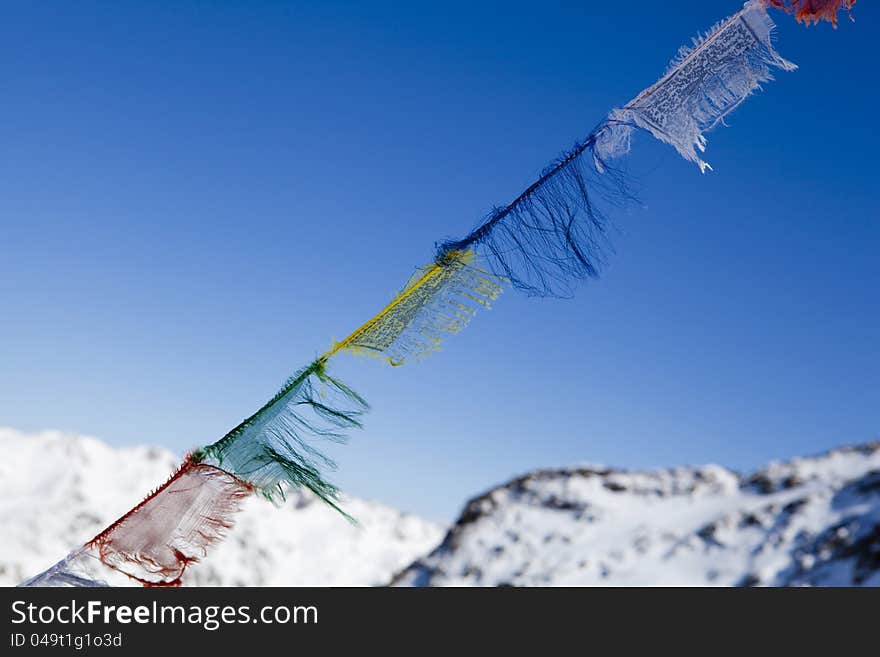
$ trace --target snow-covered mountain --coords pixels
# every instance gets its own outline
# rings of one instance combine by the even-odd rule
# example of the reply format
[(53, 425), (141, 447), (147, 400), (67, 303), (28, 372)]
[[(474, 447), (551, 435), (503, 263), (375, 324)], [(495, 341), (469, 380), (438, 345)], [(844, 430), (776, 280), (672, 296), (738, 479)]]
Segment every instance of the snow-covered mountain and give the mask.
[[(166, 479), (180, 461), (168, 451), (145, 447), (113, 448), (93, 438), (50, 432), (28, 435), (0, 427), (0, 449), (6, 455), (0, 465), (0, 585), (13, 585), (40, 572), (100, 531)], [(281, 509), (273, 509), (269, 503), (254, 496), (247, 503), (228, 538), (210, 551), (207, 559), (187, 570), (183, 583), (191, 585), (291, 585), (349, 586), (385, 584), (395, 572), (436, 546), (442, 537), (441, 527), (373, 502), (348, 497), (343, 507), (359, 521), (357, 528), (309, 493), (292, 493)]]
[[(185, 584), (250, 585), (542, 585), (880, 585), (880, 441), (772, 465), (746, 477), (715, 465), (635, 473), (594, 467), (534, 471), (472, 499), (444, 537), (438, 526), (375, 503), (349, 497), (344, 505), (361, 523), (356, 528), (309, 494), (295, 494), (277, 511), (256, 497), (248, 501), (228, 539), (212, 549), (205, 561), (186, 571)], [(7, 455), (0, 465), (0, 584), (11, 585), (39, 572), (99, 531), (166, 479), (179, 460), (164, 450), (142, 447), (112, 448), (96, 439), (50, 432), (28, 435), (0, 428), (0, 447)]]
[(583, 468), (532, 472), (471, 500), (437, 549), (395, 576), (396, 585), (712, 585), (721, 586), (744, 585), (880, 585), (880, 442), (772, 465), (745, 478), (718, 466), (629, 473), (599, 468)]

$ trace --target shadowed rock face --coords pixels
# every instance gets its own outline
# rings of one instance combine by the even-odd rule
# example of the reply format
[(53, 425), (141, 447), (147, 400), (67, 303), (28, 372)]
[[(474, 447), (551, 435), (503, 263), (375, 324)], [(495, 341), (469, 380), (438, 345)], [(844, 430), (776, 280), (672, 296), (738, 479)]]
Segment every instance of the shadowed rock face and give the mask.
[(584, 468), (537, 471), (515, 479), (469, 501), (439, 547), (394, 576), (393, 585), (725, 585), (729, 586), (854, 585), (880, 585), (880, 442), (833, 450), (823, 455), (772, 464), (746, 477), (716, 466), (637, 472)]

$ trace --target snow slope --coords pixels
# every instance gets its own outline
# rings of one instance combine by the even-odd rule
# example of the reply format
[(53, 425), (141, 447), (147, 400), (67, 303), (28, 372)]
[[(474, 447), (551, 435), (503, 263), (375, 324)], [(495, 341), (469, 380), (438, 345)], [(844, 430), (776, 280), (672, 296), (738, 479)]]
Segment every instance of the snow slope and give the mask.
[[(717, 465), (644, 472), (625, 472), (596, 466), (531, 472), (471, 500), (445, 536), (437, 526), (375, 503), (349, 498), (344, 505), (362, 524), (356, 528), (308, 494), (294, 494), (280, 510), (257, 498), (250, 500), (229, 537), (185, 575), (185, 584), (250, 585), (462, 585), (880, 585), (880, 441), (772, 465), (745, 477)], [(0, 584), (11, 585), (41, 571), (103, 528), (166, 479), (179, 460), (164, 450), (142, 447), (114, 449), (92, 438), (49, 432), (31, 435), (0, 428), (0, 446), (9, 456), (0, 463)]]
[[(0, 427), (0, 449), (7, 455), (0, 464), (0, 585), (14, 585), (50, 566), (73, 548), (85, 542), (143, 498), (151, 490), (165, 481), (180, 460), (165, 450), (143, 447), (113, 448), (93, 438), (50, 432), (29, 435)], [(250, 499), (227, 540), (212, 549), (207, 558), (187, 571), (184, 584), (243, 585), (377, 585), (387, 583), (393, 573), (438, 544), (443, 531), (433, 524), (373, 502), (347, 497), (343, 507), (361, 523), (357, 528), (308, 493), (293, 493), (279, 510), (257, 497)]]
[(394, 585), (689, 585), (696, 586), (775, 585), (880, 585), (880, 442), (771, 465), (745, 478), (716, 465), (649, 472), (624, 472), (598, 468), (533, 471), (470, 501), (437, 550), (396, 575)]

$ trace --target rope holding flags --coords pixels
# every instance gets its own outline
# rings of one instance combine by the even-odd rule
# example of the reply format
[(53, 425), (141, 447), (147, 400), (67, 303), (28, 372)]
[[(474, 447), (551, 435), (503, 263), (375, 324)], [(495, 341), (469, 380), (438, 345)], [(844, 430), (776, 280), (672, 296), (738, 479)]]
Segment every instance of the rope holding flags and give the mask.
[(836, 27), (839, 10), (851, 10), (856, 0), (748, 0), (739, 12), (721, 21), (680, 51), (660, 79), (624, 106), (614, 110), (588, 136), (544, 170), (539, 179), (511, 203), (496, 208), (464, 238), (437, 243), (433, 262), (419, 269), (396, 296), (380, 312), (289, 379), (273, 399), (215, 443), (193, 451), (169, 480), (100, 534), (22, 586), (102, 586), (112, 576), (122, 576), (148, 586), (179, 586), (187, 566), (202, 559), (210, 546), (225, 536), (243, 499), (256, 491), (271, 500), (283, 499), (287, 488), (306, 488), (343, 514), (336, 489), (322, 474), (334, 464), (314, 446), (320, 440), (344, 441), (346, 431), (360, 426), (360, 416), (369, 408), (365, 400), (342, 382), (328, 374), (328, 363), (339, 353), (372, 355), (395, 366), (436, 352), (443, 338), (462, 330), (480, 309), (489, 309), (506, 284), (534, 296), (568, 296), (577, 280), (598, 276), (607, 246), (608, 212), (632, 199), (626, 177), (613, 164), (630, 151), (632, 135), (638, 128), (669, 145), (704, 172), (712, 168), (701, 157), (707, 145), (704, 133), (716, 127), (731, 112), (772, 77), (773, 70), (792, 71), (797, 67), (777, 54), (772, 43), (773, 22), (767, 13), (769, 5), (786, 11), (807, 25), (826, 20)]

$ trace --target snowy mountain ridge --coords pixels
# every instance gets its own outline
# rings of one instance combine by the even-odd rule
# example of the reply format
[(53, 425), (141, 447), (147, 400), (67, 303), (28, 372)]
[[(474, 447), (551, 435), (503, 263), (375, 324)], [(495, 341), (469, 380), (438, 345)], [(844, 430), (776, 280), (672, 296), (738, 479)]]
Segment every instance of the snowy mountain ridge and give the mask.
[[(31, 435), (0, 427), (0, 448), (8, 455), (0, 464), (0, 525), (5, 529), (0, 538), (0, 585), (15, 585), (45, 569), (103, 529), (164, 481), (179, 464), (179, 459), (166, 450), (147, 447), (112, 448), (97, 439), (51, 431)], [(206, 559), (186, 571), (184, 585), (279, 585), (360, 586), (385, 584), (395, 572), (436, 545), (442, 536), (441, 527), (374, 502), (345, 497), (343, 506), (360, 523), (356, 527), (308, 492), (292, 492), (280, 509), (253, 495), (246, 503), (227, 539), (212, 548)]]
[[(373, 502), (347, 497), (344, 508), (359, 520), (357, 528), (308, 493), (293, 493), (278, 510), (259, 498), (249, 500), (230, 535), (184, 576), (185, 585), (393, 585), (402, 586), (656, 585), (729, 586), (758, 585), (880, 585), (880, 441), (770, 465), (746, 476), (715, 465), (635, 472), (592, 466), (533, 471), (471, 499), (446, 533), (436, 525)], [(169, 451), (146, 447), (113, 448), (93, 438), (50, 432), (29, 435), (0, 427), (0, 446), (10, 455), (0, 465), (0, 585), (13, 585), (39, 572), (97, 533), (166, 479), (179, 462)]]
[(880, 585), (880, 441), (775, 464), (744, 477), (717, 465), (634, 473), (600, 468), (543, 470), (524, 475), (471, 500), (437, 549), (399, 573), (392, 582), (397, 585), (574, 585), (684, 585), (701, 586)]

